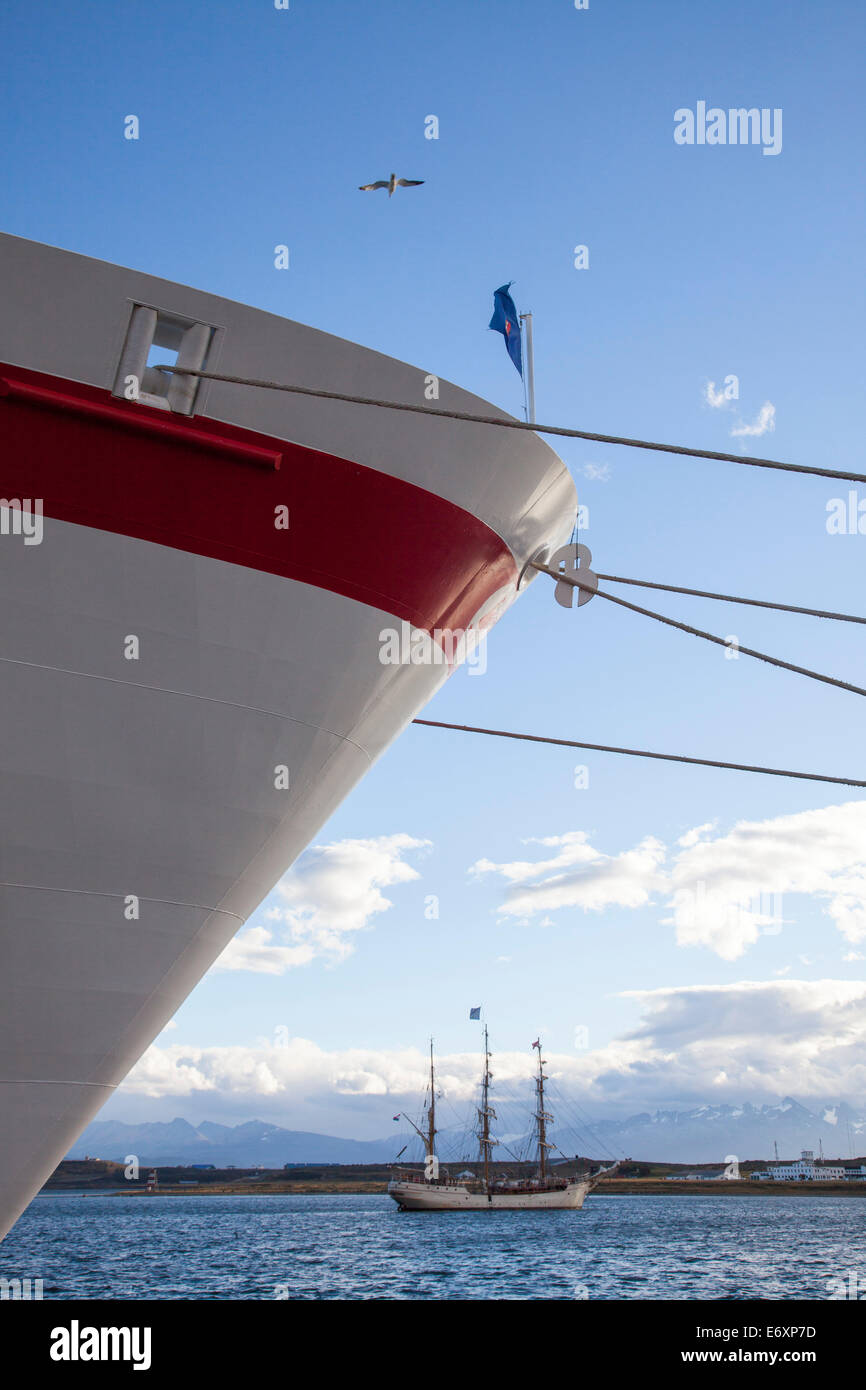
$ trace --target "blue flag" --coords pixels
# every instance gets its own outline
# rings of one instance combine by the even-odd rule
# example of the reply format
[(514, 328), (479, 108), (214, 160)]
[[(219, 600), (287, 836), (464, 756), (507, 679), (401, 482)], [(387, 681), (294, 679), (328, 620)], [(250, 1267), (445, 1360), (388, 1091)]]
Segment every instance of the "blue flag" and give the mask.
[(470, 1009), (470, 1020), (480, 1020), (480, 1016), (481, 1010), (480, 1005), (479, 1007)]
[(512, 281), (494, 291), (494, 312), (489, 325), (490, 328), (503, 334), (507, 351), (521, 378), (523, 374), (521, 346), (521, 336), (519, 320), (515, 305), (509, 292)]

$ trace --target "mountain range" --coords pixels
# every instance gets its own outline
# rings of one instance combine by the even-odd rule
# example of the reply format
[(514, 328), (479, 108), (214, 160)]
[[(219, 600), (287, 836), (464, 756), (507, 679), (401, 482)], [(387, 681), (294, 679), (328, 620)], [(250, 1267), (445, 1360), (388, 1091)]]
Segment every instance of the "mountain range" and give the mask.
[[(809, 1109), (788, 1096), (776, 1104), (704, 1105), (690, 1109), (646, 1112), (621, 1120), (599, 1120), (568, 1126), (565, 1117), (554, 1134), (562, 1151), (604, 1158), (610, 1154), (675, 1163), (713, 1163), (735, 1154), (740, 1160), (773, 1158), (775, 1144), (782, 1159), (798, 1157), (801, 1149), (822, 1150), (827, 1158), (861, 1156), (866, 1148), (866, 1113), (832, 1100)], [(121, 1161), (134, 1153), (142, 1164), (165, 1166), (204, 1163), (225, 1166), (278, 1168), (287, 1163), (380, 1163), (392, 1161), (407, 1138), (403, 1128), (386, 1139), (364, 1141), (293, 1130), (256, 1120), (231, 1126), (205, 1121), (196, 1126), (179, 1117), (171, 1121), (128, 1124), (116, 1121), (93, 1121), (66, 1156), (72, 1158), (94, 1157)], [(470, 1156), (464, 1129), (440, 1131), (440, 1152), (444, 1158)], [(511, 1151), (522, 1149), (528, 1140), (522, 1129), (507, 1134), (509, 1117), (500, 1110), (500, 1136)], [(420, 1142), (416, 1140), (406, 1159), (419, 1156)]]
[(225, 1166), (278, 1168), (287, 1163), (380, 1163), (392, 1160), (401, 1145), (390, 1141), (362, 1141), (293, 1130), (255, 1120), (231, 1126), (205, 1121), (196, 1127), (180, 1117), (168, 1122), (150, 1122), (131, 1124), (113, 1121), (96, 1121), (90, 1124), (66, 1157), (73, 1158), (91, 1157), (119, 1161), (134, 1153), (143, 1165), (184, 1165), (198, 1163), (212, 1163), (220, 1168)]
[(688, 1110), (663, 1110), (635, 1115), (624, 1121), (599, 1121), (592, 1128), (611, 1150), (625, 1152), (633, 1158), (673, 1162), (723, 1162), (730, 1154), (742, 1159), (773, 1159), (776, 1144), (780, 1159), (798, 1158), (802, 1149), (814, 1150), (816, 1156), (823, 1150), (824, 1156), (845, 1158), (863, 1155), (866, 1144), (866, 1111), (857, 1112), (846, 1104), (832, 1101), (809, 1109), (789, 1096), (774, 1104), (704, 1105)]

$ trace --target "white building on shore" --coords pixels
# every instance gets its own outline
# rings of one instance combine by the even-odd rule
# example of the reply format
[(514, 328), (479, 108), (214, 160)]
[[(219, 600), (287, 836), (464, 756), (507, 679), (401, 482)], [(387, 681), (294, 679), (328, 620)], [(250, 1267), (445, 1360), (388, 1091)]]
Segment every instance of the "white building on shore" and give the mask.
[(788, 1163), (776, 1163), (754, 1176), (760, 1179), (770, 1181), (807, 1181), (812, 1182), (849, 1180), (862, 1181), (866, 1180), (866, 1164), (846, 1166), (840, 1163), (828, 1163), (821, 1160), (816, 1161), (813, 1151), (803, 1150), (799, 1160)]

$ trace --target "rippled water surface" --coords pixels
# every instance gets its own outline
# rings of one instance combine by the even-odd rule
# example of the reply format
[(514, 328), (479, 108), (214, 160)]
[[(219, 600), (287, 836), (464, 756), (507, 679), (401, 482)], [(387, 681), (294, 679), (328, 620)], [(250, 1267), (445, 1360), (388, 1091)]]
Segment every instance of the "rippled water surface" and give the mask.
[(207, 1299), (574, 1299), (827, 1299), (828, 1280), (866, 1273), (866, 1200), (841, 1197), (590, 1197), (583, 1212), (399, 1213), (390, 1198), (370, 1195), (178, 1197), (64, 1195), (37, 1198), (0, 1247), (0, 1276), (44, 1279), (44, 1298)]

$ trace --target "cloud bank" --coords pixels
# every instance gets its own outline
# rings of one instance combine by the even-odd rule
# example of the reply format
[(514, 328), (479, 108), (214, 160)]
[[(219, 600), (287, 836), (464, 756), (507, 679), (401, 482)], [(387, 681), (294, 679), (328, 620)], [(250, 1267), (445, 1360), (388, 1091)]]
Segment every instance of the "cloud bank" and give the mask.
[(763, 821), (741, 821), (726, 833), (717, 833), (711, 823), (687, 831), (670, 851), (656, 837), (645, 837), (633, 849), (610, 857), (591, 846), (587, 832), (577, 831), (528, 843), (556, 853), (501, 863), (480, 859), (469, 870), (474, 877), (499, 876), (506, 886), (499, 914), (528, 923), (538, 914), (554, 911), (601, 912), (611, 907), (640, 909), (653, 903), (663, 904), (668, 914), (660, 920), (674, 926), (678, 945), (707, 947), (726, 960), (738, 959), (763, 933), (779, 933), (783, 924), (783, 900), (799, 894), (814, 897), (848, 943), (866, 941), (866, 802), (852, 802)]
[(381, 890), (418, 879), (419, 873), (404, 857), (410, 852), (429, 848), (429, 843), (402, 833), (368, 839), (349, 839), (308, 848), (275, 889), (285, 905), (268, 908), (262, 915), (271, 926), (256, 924), (246, 927), (230, 942), (213, 968), (279, 974), (322, 957), (333, 964), (354, 950), (354, 937), (394, 904)]
[[(624, 993), (639, 1004), (643, 1017), (636, 1028), (600, 1048), (576, 1051), (545, 1050), (550, 1076), (596, 1115), (676, 1104), (753, 1101), (756, 1105), (788, 1093), (804, 1100), (834, 1096), (860, 1105), (866, 1085), (866, 982), (830, 980), (786, 980), (686, 986)], [(212, 1047), (152, 1046), (123, 1083), (121, 1095), (154, 1098), (206, 1097), (210, 1107), (245, 1115), (266, 1113), (297, 1126), (297, 1116), (314, 1104), (334, 1132), (358, 1133), (358, 1116), (369, 1115), (373, 1135), (397, 1108), (415, 1111), (427, 1077), (428, 1059), (420, 1048), (326, 1050), (304, 1038), (286, 1038), (284, 1046), (262, 1038), (247, 1046)], [(438, 1078), (445, 1097), (455, 1105), (471, 1101), (479, 1080), (479, 1056), (473, 1051), (439, 1057)], [(535, 1059), (528, 1045), (523, 1051), (496, 1051), (495, 1079), (500, 1086), (529, 1084)]]

